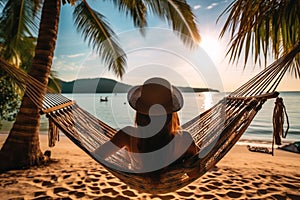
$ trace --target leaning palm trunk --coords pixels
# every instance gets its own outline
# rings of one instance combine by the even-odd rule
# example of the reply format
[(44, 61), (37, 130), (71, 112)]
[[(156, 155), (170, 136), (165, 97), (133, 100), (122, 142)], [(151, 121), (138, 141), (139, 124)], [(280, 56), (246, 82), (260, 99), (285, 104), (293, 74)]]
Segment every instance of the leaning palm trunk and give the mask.
[[(12, 169), (19, 169), (35, 165), (39, 165), (43, 163), (44, 157), (41, 151), (39, 143), (39, 133), (40, 117), (38, 108), (27, 96), (25, 91), (25, 93), (19, 113), (6, 141), (5, 142), (0, 152), (0, 171), (4, 171)], [(60, 0), (44, 0), (42, 14), (37, 44), (33, 61), (29, 74), (45, 85), (41, 90), (37, 97), (41, 103), (46, 90), (55, 47), (57, 35), (60, 10)]]

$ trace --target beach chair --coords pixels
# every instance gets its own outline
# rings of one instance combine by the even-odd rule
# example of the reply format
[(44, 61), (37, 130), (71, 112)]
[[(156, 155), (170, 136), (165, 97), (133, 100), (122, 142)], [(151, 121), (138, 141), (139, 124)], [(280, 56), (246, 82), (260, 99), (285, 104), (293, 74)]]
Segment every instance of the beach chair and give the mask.
[[(50, 89), (44, 97), (42, 105), (36, 97), (37, 92), (44, 88), (38, 81), (31, 77), (21, 70), (17, 69), (3, 61), (0, 62), (0, 67), (6, 71), (17, 80), (20, 87), (26, 90), (26, 95), (40, 108), (41, 114), (45, 114), (49, 118), (50, 146), (53, 146), (55, 140), (58, 136), (58, 129), (62, 131), (67, 137), (90, 156), (98, 162), (114, 175), (131, 187), (140, 191), (151, 193), (165, 193), (174, 191), (187, 185), (197, 179), (215, 166), (229, 151), (236, 143), (246, 130), (257, 113), (268, 99), (276, 98), (280, 94), (275, 90), (290, 66), (290, 58), (295, 56), (300, 50), (300, 44), (299, 42), (293, 50), (273, 63), (236, 90), (225, 97), (214, 106), (182, 125), (182, 128), (190, 132), (193, 137), (195, 142), (200, 148), (199, 153), (186, 162), (171, 166), (161, 177), (160, 183), (156, 184), (142, 174), (137, 173), (129, 168), (130, 159), (128, 157), (125, 150), (121, 150), (107, 160), (96, 157), (93, 151), (112, 137), (116, 132), (116, 130), (83, 109), (73, 101), (60, 94), (52, 93)], [(196, 176), (192, 178), (187, 176), (186, 173), (201, 165)]]

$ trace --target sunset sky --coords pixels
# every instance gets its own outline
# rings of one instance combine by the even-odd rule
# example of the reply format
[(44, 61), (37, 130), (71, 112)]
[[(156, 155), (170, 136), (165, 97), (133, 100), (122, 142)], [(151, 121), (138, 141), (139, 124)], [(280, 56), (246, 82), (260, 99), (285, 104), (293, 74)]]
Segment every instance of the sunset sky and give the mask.
[[(219, 40), (220, 31), (227, 16), (224, 16), (216, 25), (216, 20), (225, 8), (230, 4), (230, 0), (188, 0), (197, 18), (197, 23), (202, 39), (198, 49), (191, 50), (184, 46), (180, 40), (168, 26), (165, 22), (160, 20), (156, 17), (149, 15), (148, 20), (148, 27), (146, 30), (146, 35), (142, 36), (138, 30), (134, 28), (132, 20), (123, 13), (119, 13), (111, 1), (101, 1), (101, 3), (94, 1), (90, 1), (91, 6), (104, 15), (117, 34), (121, 45), (127, 55), (128, 64), (124, 77), (120, 80), (108, 70), (98, 57), (87, 44), (83, 40), (81, 36), (75, 29), (72, 17), (72, 7), (68, 5), (62, 6), (59, 31), (53, 66), (53, 70), (57, 71), (59, 78), (68, 81), (80, 78), (86, 78), (105, 77), (110, 78), (133, 85), (141, 84), (148, 78), (152, 76), (161, 76), (168, 79), (175, 85), (198, 87), (207, 87), (219, 89), (221, 91), (232, 91), (248, 80), (262, 69), (258, 66), (254, 66), (251, 62), (248, 63), (245, 70), (243, 70), (243, 60), (237, 64), (230, 64), (228, 60), (225, 56), (228, 40), (228, 35)], [(300, 87), (300, 81), (294, 79), (291, 75), (287, 74), (278, 89), (281, 91), (298, 91)]]

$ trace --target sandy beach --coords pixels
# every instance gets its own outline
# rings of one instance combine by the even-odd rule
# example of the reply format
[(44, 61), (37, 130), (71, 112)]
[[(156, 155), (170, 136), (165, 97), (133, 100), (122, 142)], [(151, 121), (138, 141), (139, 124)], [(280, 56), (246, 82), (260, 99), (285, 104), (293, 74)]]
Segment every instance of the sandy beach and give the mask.
[[(42, 151), (51, 150), (52, 154), (51, 156), (56, 162), (52, 163), (48, 166), (24, 170), (12, 171), (0, 174), (0, 196), (2, 200), (11, 199), (300, 199), (300, 154), (288, 152), (276, 149), (275, 156), (266, 154), (248, 151), (245, 145), (236, 145), (217, 165), (214, 169), (210, 171), (193, 183), (179, 190), (167, 194), (155, 195), (139, 192), (130, 188), (108, 172), (100, 165), (88, 156), (65, 137), (62, 137), (55, 147), (50, 149), (47, 145), (47, 136), (42, 134), (40, 138)], [(0, 146), (2, 146), (7, 134), (0, 134)]]

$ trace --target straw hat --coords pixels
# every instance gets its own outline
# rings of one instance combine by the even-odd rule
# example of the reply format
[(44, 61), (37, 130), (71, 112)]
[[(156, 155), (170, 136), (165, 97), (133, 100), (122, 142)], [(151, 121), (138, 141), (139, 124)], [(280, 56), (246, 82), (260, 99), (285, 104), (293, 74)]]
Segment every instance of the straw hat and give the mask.
[(138, 112), (142, 114), (150, 115), (160, 115), (169, 114), (178, 111), (182, 108), (183, 104), (183, 98), (181, 93), (177, 87), (171, 85), (167, 80), (161, 78), (155, 77), (156, 78), (151, 78), (145, 81), (143, 85), (135, 86), (130, 89), (127, 96), (128, 101), (131, 107)]

